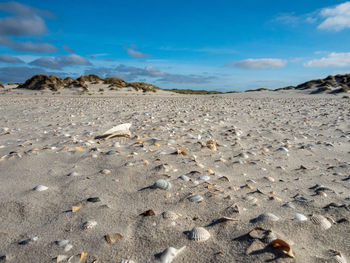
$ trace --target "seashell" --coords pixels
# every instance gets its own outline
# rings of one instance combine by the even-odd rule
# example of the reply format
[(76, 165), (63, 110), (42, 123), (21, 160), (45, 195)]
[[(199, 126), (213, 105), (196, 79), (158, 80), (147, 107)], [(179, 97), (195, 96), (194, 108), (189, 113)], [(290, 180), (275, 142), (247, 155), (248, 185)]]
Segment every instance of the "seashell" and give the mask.
[(176, 154), (180, 155), (181, 154), (185, 156), (187, 155), (186, 148), (181, 148), (183, 149), (177, 149), (175, 153)]
[(248, 197), (244, 197), (243, 200), (252, 204), (255, 204), (258, 200), (258, 199), (252, 196), (246, 196)]
[(87, 253), (85, 252), (81, 252), (80, 257), (80, 262), (81, 262), (87, 257)]
[(207, 171), (210, 175), (214, 175), (215, 173), (213, 170), (209, 168)]
[(307, 221), (307, 217), (305, 215), (298, 213), (296, 213), (295, 217), (297, 221)]
[(199, 178), (200, 180), (209, 181), (210, 180), (210, 176), (202, 175), (204, 176), (200, 176)]
[(161, 255), (160, 254), (160, 259), (161, 263), (171, 263), (177, 255), (181, 253), (186, 247), (186, 246), (181, 247), (183, 248), (178, 249), (171, 247), (170, 247), (163, 251)]
[(319, 226), (321, 229), (325, 230), (329, 229), (332, 225), (332, 224), (328, 219), (321, 215), (314, 215), (310, 217), (310, 221), (314, 224)]
[(81, 209), (85, 207), (83, 206), (72, 206), (72, 212), (76, 212)]
[(117, 152), (113, 150), (109, 150), (111, 151), (106, 152), (106, 155), (115, 155), (116, 153)]
[(100, 171), (101, 174), (105, 174), (106, 175), (111, 173), (111, 171), (107, 169), (104, 169)]
[(257, 217), (257, 221), (277, 221), (280, 219), (277, 216), (271, 213), (264, 213), (262, 214)]
[(115, 233), (113, 234), (109, 234), (105, 235), (105, 239), (107, 243), (111, 245), (112, 244), (116, 243), (118, 241), (123, 238), (123, 237), (124, 236), (119, 233)]
[(152, 210), (148, 210), (144, 212), (139, 215), (146, 216), (155, 216), (155, 212)]
[(203, 201), (204, 199), (201, 195), (197, 194), (195, 195), (194, 195), (188, 198), (189, 201), (192, 202), (198, 203), (199, 202)]
[(347, 263), (347, 261), (345, 257), (341, 255), (335, 255), (333, 258), (335, 263)]
[(63, 246), (67, 246), (65, 245), (69, 244), (69, 240), (57, 240), (59, 241), (55, 241), (55, 244), (61, 247)]
[(248, 159), (249, 157), (250, 156), (246, 153), (243, 153), (239, 154), (239, 156), (245, 159)]
[(73, 245), (69, 244), (67, 244), (64, 249), (65, 253), (66, 252), (70, 251), (73, 247)]
[(124, 123), (126, 124), (121, 124), (114, 127), (108, 130), (101, 135), (100, 136), (96, 136), (95, 139), (108, 139), (116, 137), (125, 137), (130, 138), (131, 135), (130, 130), (129, 130), (132, 124), (130, 123)]
[(168, 181), (163, 179), (161, 179), (157, 180), (153, 185), (152, 188), (157, 188), (165, 190), (169, 190), (171, 189), (171, 185), (169, 181), (168, 183)]
[(295, 206), (294, 205), (290, 203), (287, 203), (282, 206), (284, 207), (292, 209), (295, 209)]
[(285, 147), (280, 147), (279, 150), (282, 151), (289, 152), (289, 150)]
[(272, 248), (280, 251), (284, 254), (292, 258), (296, 258), (295, 257), (291, 248), (289, 244), (285, 241), (281, 239), (276, 239), (269, 243), (269, 244)]
[(121, 263), (137, 263), (135, 261), (131, 260), (122, 260)]
[(21, 245), (25, 245), (31, 242), (34, 242), (38, 240), (38, 237), (34, 237), (27, 239), (20, 242), (18, 243)]
[(275, 179), (272, 177), (268, 176), (263, 178), (267, 179), (269, 182), (275, 182)]
[(66, 259), (68, 257), (65, 255), (58, 255), (56, 259), (56, 262), (60, 262)]
[(85, 230), (94, 228), (97, 224), (97, 222), (95, 221), (88, 221), (83, 224), (83, 229), (85, 229)]
[(72, 172), (67, 175), (68, 176), (76, 176), (80, 175), (76, 172)]
[(270, 151), (267, 147), (263, 147), (262, 150), (264, 152), (269, 152)]
[(266, 236), (266, 232), (269, 231), (260, 227), (256, 227), (253, 229), (249, 232), (248, 231), (248, 236), (254, 239), (262, 239)]
[(33, 188), (34, 191), (44, 191), (48, 189), (49, 188), (43, 185), (39, 185)]
[(179, 214), (176, 213), (172, 211), (166, 211), (162, 213), (162, 215), (164, 219), (175, 220), (179, 217)]
[(92, 203), (99, 202), (101, 201), (99, 197), (90, 197), (92, 198), (88, 198), (87, 201), (90, 202), (94, 202)]
[(193, 240), (200, 242), (203, 242), (209, 239), (211, 235), (210, 234), (205, 228), (201, 227), (194, 227), (190, 233), (189, 237), (192, 241)]
[(188, 182), (190, 179), (188, 176), (184, 175), (183, 175), (178, 178), (182, 179), (184, 181)]

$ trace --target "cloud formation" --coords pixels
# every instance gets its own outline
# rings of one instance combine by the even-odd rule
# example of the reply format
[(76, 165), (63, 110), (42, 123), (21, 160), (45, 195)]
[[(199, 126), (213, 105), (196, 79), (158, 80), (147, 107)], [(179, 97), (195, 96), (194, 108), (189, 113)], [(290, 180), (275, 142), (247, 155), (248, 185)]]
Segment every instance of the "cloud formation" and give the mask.
[(133, 45), (129, 47), (126, 47), (127, 52), (130, 57), (137, 58), (148, 58), (152, 57), (152, 56), (141, 52), (136, 50), (137, 47)]
[(327, 57), (321, 57), (323, 58), (311, 60), (305, 63), (304, 66), (309, 67), (349, 67), (350, 65), (350, 52), (346, 53), (340, 53), (332, 52), (334, 53), (330, 53)]
[(6, 83), (11, 82), (23, 82), (27, 79), (28, 79), (34, 75), (39, 74), (45, 74), (49, 73), (46, 70), (38, 68), (26, 67), (3, 67), (1, 68), (0, 69), (0, 82)]
[(0, 62), (9, 63), (23, 63), (25, 62), (20, 59), (16, 57), (9, 55), (3, 54), (1, 55), (0, 53)]
[(334, 7), (326, 8), (322, 9), (320, 13), (320, 18), (321, 16), (324, 20), (318, 27), (318, 29), (340, 31), (345, 29), (350, 28), (350, 3), (349, 1), (338, 5)]
[(56, 69), (58, 70), (68, 66), (75, 65), (84, 65), (86, 66), (91, 65), (90, 61), (78, 55), (74, 54), (71, 54), (67, 56), (49, 57), (43, 57), (35, 60), (29, 63), (31, 65), (41, 67), (43, 68)]
[(42, 16), (51, 17), (53, 16), (49, 11), (37, 9), (17, 2), (8, 2), (4, 3), (0, 3), (0, 10), (12, 14), (12, 16), (8, 16), (0, 19), (0, 45), (5, 46), (14, 50), (19, 51), (43, 53), (47, 53), (58, 52), (57, 48), (50, 44), (41, 42), (34, 42), (30, 41), (22, 42), (13, 41), (10, 37), (18, 37), (41, 36), (47, 33), (47, 26)]
[(248, 59), (239, 61), (235, 61), (229, 62), (224, 65), (228, 66), (232, 66), (245, 69), (270, 69), (281, 68), (285, 66), (286, 66), (287, 62), (286, 60), (269, 58), (266, 58), (262, 59)]
[(65, 45), (64, 44), (63, 49), (67, 52), (72, 53), (76, 53), (75, 50), (71, 49), (69, 46)]
[(208, 83), (216, 77), (212, 76), (206, 76), (190, 74), (188, 75), (167, 73), (160, 70), (156, 68), (151, 66), (147, 66), (143, 68), (128, 66), (122, 64), (114, 68), (93, 68), (86, 70), (84, 74), (96, 74), (102, 77), (117, 77), (122, 78), (128, 81), (136, 81), (141, 79), (139, 78), (152, 78), (156, 82), (182, 83), (186, 83), (199, 84)]

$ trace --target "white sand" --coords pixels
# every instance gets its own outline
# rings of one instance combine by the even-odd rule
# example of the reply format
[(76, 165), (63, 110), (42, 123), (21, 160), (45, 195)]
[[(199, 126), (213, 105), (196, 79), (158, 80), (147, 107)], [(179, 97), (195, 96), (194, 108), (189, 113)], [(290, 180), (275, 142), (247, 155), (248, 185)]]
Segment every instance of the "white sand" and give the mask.
[[(160, 262), (155, 255), (170, 247), (188, 247), (172, 262), (333, 262), (332, 248), (350, 258), (350, 229), (349, 224), (350, 214), (350, 180), (344, 180), (350, 176), (350, 122), (349, 99), (343, 99), (341, 95), (310, 95), (294, 92), (260, 92), (206, 96), (186, 96), (164, 93), (137, 95), (132, 92), (127, 95), (111, 91), (91, 95), (59, 94), (12, 90), (0, 95), (0, 180), (0, 256), (6, 256), (9, 262), (56, 262), (57, 255), (71, 256), (86, 252), (87, 256), (82, 262), (119, 262), (123, 259), (131, 259), (136, 262)], [(257, 225), (269, 229), (291, 244), (296, 259), (283, 256), (260, 241), (261, 247), (247, 250), (254, 241), (247, 233)], [(120, 123), (131, 123), (131, 138), (117, 138), (99, 142), (93, 138)], [(206, 227), (212, 236), (207, 242), (191, 241), (185, 233), (196, 226)], [(312, 213), (327, 216), (341, 223), (333, 224), (329, 230), (322, 230), (308, 219)], [(168, 179), (173, 187), (169, 190), (146, 188), (159, 179)], [(279, 221), (263, 223), (252, 220), (266, 211), (279, 217)], [(111, 245), (107, 244), (103, 236), (119, 232), (124, 238)], [(53, 242), (67, 238), (74, 248), (67, 252)], [(163, 211), (173, 211), (182, 215), (174, 221), (162, 217)], [(332, 190), (323, 190), (327, 196), (318, 195), (309, 187), (323, 185)], [(193, 194), (199, 194), (205, 198), (201, 203), (191, 203), (187, 198)], [(210, 224), (225, 215), (240, 221)], [(83, 231), (83, 224), (90, 220), (97, 221), (97, 227)], [(205, 144), (213, 138), (218, 142), (217, 151), (210, 150)], [(306, 222), (298, 222), (294, 219), (297, 212), (309, 217)], [(155, 212), (155, 216), (146, 217), (139, 215), (150, 208)], [(40, 192), (31, 190), (38, 185), (48, 186), (48, 190)], [(18, 242), (37, 236), (37, 240), (21, 246)], [(93, 203), (85, 201), (90, 197), (99, 197), (101, 202)], [(187, 155), (171, 154), (182, 148), (186, 148)], [(344, 206), (324, 209), (331, 202)], [(198, 178), (204, 175), (210, 176), (209, 184)], [(186, 182), (177, 178), (186, 174), (191, 180)], [(74, 213), (70, 209), (78, 205), (85, 207)], [(101, 174), (102, 169), (109, 169), (111, 174)], [(234, 133), (234, 129), (243, 131), (240, 137)], [(239, 214), (232, 207), (235, 203), (239, 207)], [(116, 151), (115, 155), (105, 155), (110, 150)], [(77, 172), (78, 176), (66, 176), (72, 172)], [(247, 200), (251, 200), (257, 198), (255, 205)], [(114, 145), (117, 141), (121, 145), (117, 149)], [(302, 196), (308, 202), (300, 202)], [(264, 146), (270, 152), (263, 152)], [(289, 209), (287, 203), (295, 207)], [(143, 145), (134, 143), (144, 141)], [(306, 169), (299, 169), (302, 164)]]

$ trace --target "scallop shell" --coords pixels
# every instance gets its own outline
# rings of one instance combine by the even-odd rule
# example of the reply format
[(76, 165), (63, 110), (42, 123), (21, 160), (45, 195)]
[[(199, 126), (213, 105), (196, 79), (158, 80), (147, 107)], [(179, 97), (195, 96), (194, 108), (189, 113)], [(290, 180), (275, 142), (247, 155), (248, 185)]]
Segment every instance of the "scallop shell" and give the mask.
[(188, 198), (189, 201), (192, 202), (198, 203), (199, 202), (203, 201), (204, 199), (201, 195), (197, 194), (195, 195), (194, 195)]
[(157, 180), (153, 185), (152, 188), (157, 188), (165, 190), (169, 190), (171, 189), (171, 185), (169, 181), (168, 183), (168, 181), (163, 179), (161, 179)]
[(162, 213), (162, 215), (164, 219), (175, 220), (179, 217), (179, 214), (176, 213), (172, 211), (166, 211)]
[(200, 180), (209, 181), (210, 180), (210, 176), (204, 175), (199, 177)]
[(341, 255), (335, 255), (333, 258), (335, 263), (347, 263), (347, 262), (346, 258)]
[(257, 221), (277, 221), (280, 219), (277, 216), (271, 213), (264, 213), (262, 214), (257, 217)]
[(97, 222), (95, 221), (88, 221), (83, 224), (83, 229), (85, 229), (85, 230), (94, 228), (97, 224)]
[(310, 217), (310, 221), (314, 224), (320, 226), (321, 229), (325, 230), (329, 229), (332, 225), (332, 224), (328, 219), (321, 215), (315, 215)]
[(170, 247), (163, 251), (164, 252), (160, 255), (160, 259), (161, 263), (171, 263), (177, 255), (183, 251), (186, 247), (186, 246), (183, 247), (179, 249), (175, 249), (177, 248)]
[(308, 218), (304, 215), (299, 213), (296, 213), (295, 217), (297, 221), (307, 221)]
[(43, 185), (39, 185), (33, 188), (34, 191), (44, 191), (48, 189), (49, 188)]
[(193, 240), (200, 242), (203, 242), (209, 239), (211, 235), (210, 234), (205, 228), (201, 227), (195, 227), (190, 233), (189, 237), (192, 241)]

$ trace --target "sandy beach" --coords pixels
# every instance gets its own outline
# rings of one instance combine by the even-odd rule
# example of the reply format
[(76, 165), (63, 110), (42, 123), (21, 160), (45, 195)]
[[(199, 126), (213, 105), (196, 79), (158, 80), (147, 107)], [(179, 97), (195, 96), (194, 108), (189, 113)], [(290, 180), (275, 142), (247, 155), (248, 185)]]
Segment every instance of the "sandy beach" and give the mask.
[[(263, 92), (202, 96), (187, 96), (170, 93), (138, 95), (111, 93), (90, 96), (38, 94), (11, 91), (0, 96), (0, 255), (3, 262), (174, 262), (341, 262), (350, 256), (350, 161), (350, 123), (349, 100), (341, 95), (306, 95), (295, 91)], [(95, 139), (113, 127), (130, 122), (130, 137), (119, 137), (107, 139)], [(163, 251), (171, 246), (177, 249), (186, 246), (172, 261), (166, 261)], [(202, 227), (207, 231), (203, 241), (195, 239), (192, 229)], [(277, 239), (286, 242), (276, 244)]]

